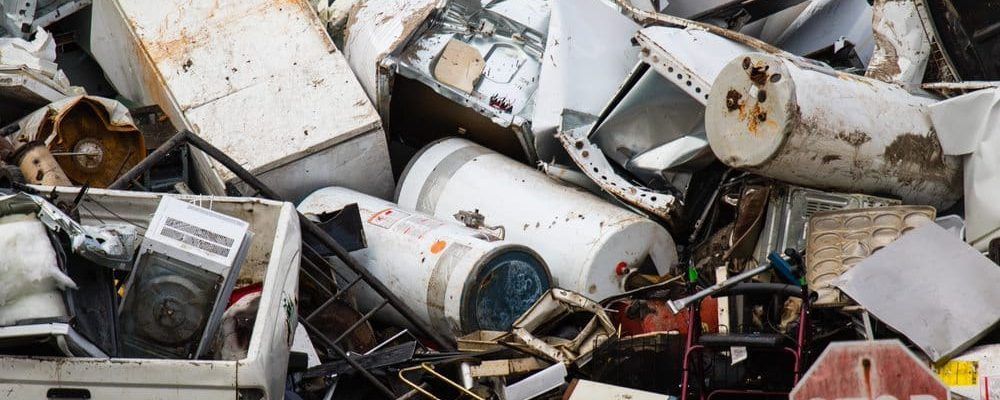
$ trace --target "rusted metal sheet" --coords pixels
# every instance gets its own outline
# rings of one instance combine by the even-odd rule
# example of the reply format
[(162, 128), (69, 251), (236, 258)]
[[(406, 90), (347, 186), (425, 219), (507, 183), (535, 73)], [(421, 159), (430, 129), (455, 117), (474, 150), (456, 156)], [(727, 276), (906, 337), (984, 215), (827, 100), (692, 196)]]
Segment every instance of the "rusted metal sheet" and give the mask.
[(599, 147), (590, 140), (589, 135), (595, 127), (595, 122), (587, 123), (579, 120), (590, 116), (578, 116), (571, 114), (564, 114), (564, 120), (557, 137), (562, 143), (573, 161), (589, 179), (595, 182), (604, 190), (621, 199), (627, 203), (669, 222), (676, 219), (677, 213), (682, 203), (678, 198), (672, 195), (651, 190), (645, 187), (635, 184), (619, 175)]
[(883, 340), (860, 342), (840, 342), (830, 344), (796, 386), (789, 396), (791, 400), (876, 399), (945, 400), (951, 398), (947, 388), (928, 367), (897, 340)]
[[(285, 198), (295, 202), (317, 189), (337, 184), (381, 197), (390, 194), (393, 184), (385, 138), (379, 118), (348, 65), (330, 39), (318, 17), (305, 0), (192, 2), (181, 0), (152, 3), (139, 0), (99, 0), (94, 3), (91, 42), (94, 55), (121, 95), (141, 104), (159, 104), (178, 127), (191, 130), (232, 157)], [(198, 182), (214, 193), (223, 191), (223, 183), (238, 184), (235, 175), (198, 152), (193, 152)]]
[[(589, 179), (601, 189), (629, 204), (669, 222), (674, 221), (677, 212), (682, 203), (678, 198), (670, 194), (656, 191), (634, 183), (618, 174), (611, 162), (598, 144), (594, 143), (589, 136), (595, 129), (596, 123), (578, 121), (582, 118), (594, 118), (590, 116), (580, 116), (567, 112), (564, 116), (564, 122), (556, 136), (560, 141), (572, 160)], [(610, 132), (608, 136), (614, 137)]]
[[(700, 169), (714, 161), (705, 136), (704, 113), (712, 83), (731, 57), (757, 51), (753, 46), (720, 36), (703, 29), (654, 26), (639, 30), (634, 39), (640, 46), (640, 61), (614, 98), (598, 117), (570, 109), (563, 113), (563, 124), (557, 136), (573, 162), (602, 189), (626, 203), (673, 224), (682, 205), (680, 199), (690, 183), (691, 171)], [(651, 190), (649, 183), (662, 181), (677, 191)], [(630, 174), (620, 175), (613, 163), (626, 170)], [(646, 186), (634, 182), (646, 182)]]
[(725, 164), (798, 185), (856, 193), (887, 193), (901, 198), (907, 203), (947, 208), (961, 196), (961, 164), (956, 157), (944, 155), (926, 109), (934, 99), (912, 95), (898, 86), (814, 66), (798, 65), (781, 57), (763, 54), (754, 54), (735, 58), (720, 74), (713, 86), (706, 113), (707, 134), (714, 153)]
[[(688, 319), (691, 318), (690, 310), (685, 310), (677, 314), (673, 313), (665, 300), (658, 299), (638, 300), (626, 299), (611, 304), (607, 307), (617, 311), (612, 317), (622, 336), (631, 336), (659, 332), (677, 332), (682, 335), (688, 335)], [(701, 304), (699, 311), (702, 323), (702, 332), (718, 332), (720, 327), (719, 322), (719, 299), (707, 298)]]
[[(692, 172), (703, 168), (715, 161), (704, 134), (704, 112), (709, 90), (718, 73), (733, 57), (750, 52), (755, 49), (704, 31), (657, 26), (640, 30), (633, 39), (640, 45), (640, 63), (601, 113), (599, 125), (588, 135), (606, 157), (623, 168), (639, 182), (683, 197), (690, 183)], [(670, 187), (676, 191), (665, 190)]]
[(703, 105), (707, 103), (708, 94), (713, 82), (729, 60), (739, 55), (756, 51), (753, 47), (701, 30), (691, 30), (663, 27), (650, 27), (639, 31), (634, 37), (642, 49), (641, 60), (650, 65), (661, 75), (684, 91), (691, 97)]
[(33, 142), (44, 142), (71, 181), (76, 184), (102, 188), (108, 186), (123, 173), (135, 166), (147, 155), (143, 136), (136, 127), (126, 107), (115, 100), (92, 96), (74, 96), (51, 103), (21, 120), (18, 124), (20, 129), (13, 139), (17, 145)]

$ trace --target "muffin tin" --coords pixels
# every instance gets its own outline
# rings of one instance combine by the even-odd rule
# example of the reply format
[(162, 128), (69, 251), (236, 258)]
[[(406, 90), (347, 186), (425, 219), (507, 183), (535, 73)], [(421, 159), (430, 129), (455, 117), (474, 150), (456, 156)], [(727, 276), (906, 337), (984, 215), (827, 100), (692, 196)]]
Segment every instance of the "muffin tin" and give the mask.
[(819, 307), (839, 307), (850, 305), (851, 301), (834, 286), (834, 281), (842, 274), (867, 257), (894, 241), (907, 232), (928, 223), (933, 223), (936, 215), (936, 209), (928, 206), (890, 206), (885, 207), (822, 212), (813, 215), (809, 222), (806, 249), (806, 278), (810, 289), (817, 297), (812, 306)]

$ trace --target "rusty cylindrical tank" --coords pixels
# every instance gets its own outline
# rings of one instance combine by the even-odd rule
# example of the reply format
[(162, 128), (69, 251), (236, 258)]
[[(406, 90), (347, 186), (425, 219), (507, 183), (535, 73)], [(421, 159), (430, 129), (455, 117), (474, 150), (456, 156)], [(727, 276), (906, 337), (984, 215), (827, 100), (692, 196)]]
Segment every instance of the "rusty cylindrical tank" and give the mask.
[(705, 115), (707, 135), (712, 149), (718, 158), (728, 165), (798, 185), (849, 192), (893, 195), (908, 203), (947, 208), (961, 196), (961, 167), (958, 159), (944, 155), (925, 108), (936, 100), (911, 94), (896, 85), (818, 67), (801, 65), (780, 57), (768, 54), (748, 54), (735, 59), (725, 66), (712, 86)]
[[(535, 252), (527, 247), (496, 240), (481, 232), (453, 222), (442, 221), (421, 213), (401, 209), (392, 203), (344, 188), (330, 187), (311, 193), (297, 208), (310, 219), (321, 219), (326, 214), (337, 212), (347, 205), (357, 202), (368, 247), (351, 253), (365, 268), (407, 302), (418, 315), (443, 334), (457, 336), (479, 330), (508, 331), (513, 322), (532, 306), (537, 299), (551, 287), (551, 278), (544, 262)], [(358, 301), (363, 313), (378, 305), (378, 299), (366, 285), (361, 285)], [(400, 316), (386, 312), (378, 315), (405, 326)]]
[(535, 169), (464, 139), (448, 138), (432, 143), (421, 150), (410, 162), (399, 181), (396, 198), (400, 206), (428, 213), (443, 219), (450, 219), (461, 211), (476, 211), (485, 217), (485, 226), (503, 226), (507, 241), (528, 246), (536, 250), (546, 260), (557, 287), (578, 292), (597, 301), (622, 292), (622, 279), (628, 270), (648, 266), (660, 274), (666, 274), (677, 260), (675, 244), (664, 228), (648, 218), (605, 201), (581, 189), (561, 184)]

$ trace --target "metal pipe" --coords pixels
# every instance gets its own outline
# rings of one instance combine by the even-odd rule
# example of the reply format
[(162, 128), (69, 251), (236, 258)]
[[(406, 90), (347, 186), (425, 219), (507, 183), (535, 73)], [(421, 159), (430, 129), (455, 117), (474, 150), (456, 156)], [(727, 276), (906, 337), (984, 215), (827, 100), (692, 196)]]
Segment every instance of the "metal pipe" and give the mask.
[(186, 141), (190, 132), (186, 130), (174, 135), (131, 169), (114, 181), (108, 188), (112, 190), (124, 190), (131, 181), (138, 178), (144, 173), (163, 160), (168, 154)]
[(472, 389), (474, 385), (474, 378), (472, 374), (471, 365), (469, 362), (464, 362), (460, 364), (460, 369), (462, 377), (462, 385), (467, 389)]
[(768, 270), (773, 266), (770, 262), (748, 270), (722, 282), (717, 283), (694, 294), (681, 299), (667, 301), (668, 306), (674, 314), (678, 314), (682, 310), (693, 304), (700, 302), (701, 300), (727, 288), (731, 287), (747, 279), (751, 278)]
[(424, 362), (418, 366), (401, 369), (398, 373), (399, 378), (408, 385), (432, 399), (438, 400), (440, 399), (404, 377), (404, 372), (415, 371), (413, 370), (422, 369), (440, 380), (445, 382), (456, 389), (477, 400), (487, 400), (480, 396), (479, 396), (470, 390), (442, 375), (433, 369), (433, 366), (429, 363)]
[(353, 358), (351, 357), (337, 345), (329, 341), (321, 332), (306, 321), (300, 321), (307, 330), (315, 333), (315, 337), (324, 345), (331, 349), (346, 362), (350, 365), (369, 381), (381, 392), (388, 398), (395, 398), (395, 393), (368, 371)]
[(377, 351), (400, 337), (409, 333), (408, 329), (404, 329), (391, 337), (385, 340), (381, 343), (377, 345), (363, 354), (364, 355), (368, 355)]
[(386, 305), (387, 305), (388, 301), (384, 300), (382, 302), (360, 318), (355, 322), (336, 338), (333, 341), (333, 343), (338, 343), (350, 334), (354, 330), (370, 319), (372, 316)]

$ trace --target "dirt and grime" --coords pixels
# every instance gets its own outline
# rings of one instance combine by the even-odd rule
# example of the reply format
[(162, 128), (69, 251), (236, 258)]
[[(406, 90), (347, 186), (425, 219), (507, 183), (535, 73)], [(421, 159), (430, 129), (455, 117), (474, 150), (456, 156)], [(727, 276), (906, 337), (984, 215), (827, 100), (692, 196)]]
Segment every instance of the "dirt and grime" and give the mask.
[[(0, 399), (67, 398), (343, 400), (389, 398), (508, 400), (621, 398), (669, 400), (766, 394), (773, 398), (916, 398), (990, 400), (1000, 362), (999, 312), (988, 303), (1000, 253), (1000, 212), (992, 204), (1000, 75), (991, 76), (989, 28), (1000, 23), (984, 6), (946, 0), (825, 1), (463, 0), (214, 0), (204, 4), (173, 0), (153, 8), (138, 0), (57, 0), (51, 8), (25, 3), (21, 13), (0, 12), (0, 244)], [(870, 281), (906, 289), (880, 298)], [(926, 265), (943, 253), (955, 264), (943, 269)]]

